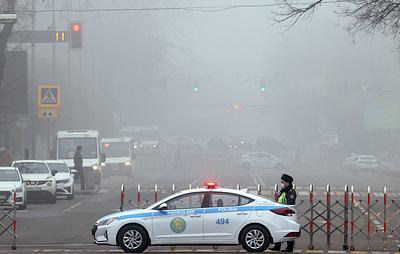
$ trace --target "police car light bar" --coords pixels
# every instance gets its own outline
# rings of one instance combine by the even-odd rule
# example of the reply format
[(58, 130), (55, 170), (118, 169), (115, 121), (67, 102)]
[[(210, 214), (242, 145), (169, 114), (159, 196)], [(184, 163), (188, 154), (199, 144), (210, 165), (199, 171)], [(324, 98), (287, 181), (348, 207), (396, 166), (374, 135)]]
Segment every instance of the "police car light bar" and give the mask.
[(217, 184), (216, 182), (207, 182), (206, 181), (205, 186), (207, 186), (208, 189), (214, 188), (218, 185)]

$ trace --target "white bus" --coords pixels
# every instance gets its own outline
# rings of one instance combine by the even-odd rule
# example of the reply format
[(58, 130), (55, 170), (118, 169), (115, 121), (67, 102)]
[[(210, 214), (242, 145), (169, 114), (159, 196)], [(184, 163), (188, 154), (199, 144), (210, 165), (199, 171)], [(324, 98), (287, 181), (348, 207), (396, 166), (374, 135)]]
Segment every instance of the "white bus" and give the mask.
[(100, 184), (102, 176), (102, 168), (101, 163), (105, 161), (105, 155), (100, 154), (99, 136), (99, 132), (96, 130), (67, 130), (65, 131), (58, 131), (57, 134), (56, 155), (56, 159), (59, 160), (65, 161), (70, 168), (74, 168), (74, 162), (73, 158), (76, 151), (77, 146), (80, 145), (84, 148), (82, 150), (83, 166), (84, 170), (90, 169), (93, 170), (94, 176), (94, 184)]
[(133, 176), (135, 171), (135, 156), (133, 152), (134, 146), (132, 138), (128, 137), (123, 137), (119, 138), (101, 138), (101, 152), (105, 154), (106, 156), (105, 166), (103, 166), (103, 176), (106, 175), (108, 176), (115, 173), (120, 174), (126, 175)]
[(154, 150), (158, 150), (159, 146), (159, 127), (157, 126), (122, 126), (122, 127), (119, 131), (119, 136), (122, 137), (132, 137), (134, 144), (134, 148), (140, 150), (145, 150), (149, 151)]

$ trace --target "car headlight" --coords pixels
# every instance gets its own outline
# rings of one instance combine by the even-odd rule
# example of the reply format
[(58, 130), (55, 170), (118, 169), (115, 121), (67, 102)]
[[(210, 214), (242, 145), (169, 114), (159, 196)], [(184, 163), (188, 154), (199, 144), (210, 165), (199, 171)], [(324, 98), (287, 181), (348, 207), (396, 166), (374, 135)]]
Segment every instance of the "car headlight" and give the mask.
[(22, 186), (21, 186), (17, 188), (16, 187), (16, 192), (22, 192), (23, 190)]
[(112, 217), (105, 219), (99, 222), (98, 225), (99, 226), (108, 225), (114, 221), (117, 217)]
[(105, 166), (106, 165), (104, 161), (103, 163), (102, 161), (101, 166)]
[(94, 170), (98, 170), (98, 168), (99, 168), (97, 164), (96, 164), (92, 166), (93, 171)]
[(131, 162), (130, 164), (130, 161), (126, 161), (125, 164), (126, 166), (130, 166)]

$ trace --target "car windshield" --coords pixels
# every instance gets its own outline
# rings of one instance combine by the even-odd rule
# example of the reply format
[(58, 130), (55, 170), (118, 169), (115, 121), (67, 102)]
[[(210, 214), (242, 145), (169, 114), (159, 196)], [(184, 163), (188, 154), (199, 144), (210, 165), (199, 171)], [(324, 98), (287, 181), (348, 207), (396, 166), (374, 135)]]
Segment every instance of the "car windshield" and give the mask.
[(12, 181), (20, 181), (20, 178), (18, 172), (15, 170), (0, 170), (0, 180), (1, 182)]
[(129, 142), (108, 142), (102, 144), (102, 152), (104, 152), (105, 153), (107, 158), (124, 157), (129, 157)]
[(19, 162), (21, 163), (16, 163), (14, 166), (18, 168), (21, 174), (44, 174), (49, 173), (49, 170), (46, 164), (38, 162)]
[(360, 160), (365, 161), (376, 161), (376, 158), (368, 156), (360, 156)]
[(52, 170), (56, 170), (60, 173), (61, 172), (65, 173), (69, 173), (67, 166), (63, 163), (47, 163), (51, 171)]
[(77, 146), (80, 145), (83, 147), (82, 152), (82, 158), (85, 159), (93, 159), (97, 158), (97, 138), (93, 137), (86, 137), (82, 138), (60, 138), (58, 141), (58, 158), (61, 159), (70, 159), (74, 158), (74, 156)]

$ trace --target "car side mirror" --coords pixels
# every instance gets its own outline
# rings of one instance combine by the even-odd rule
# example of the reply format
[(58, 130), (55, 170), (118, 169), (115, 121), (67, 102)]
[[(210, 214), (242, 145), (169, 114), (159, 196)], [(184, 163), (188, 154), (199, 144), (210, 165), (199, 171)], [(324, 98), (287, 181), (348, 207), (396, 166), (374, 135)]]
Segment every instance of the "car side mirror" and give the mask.
[(164, 210), (168, 208), (166, 207), (168, 207), (166, 203), (161, 203), (163, 204), (160, 204), (158, 208), (160, 210)]
[(54, 176), (58, 173), (58, 171), (53, 169), (52, 171), (51, 169), (51, 175)]

